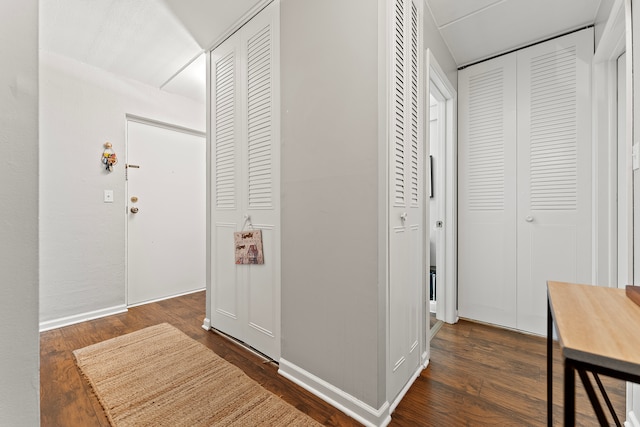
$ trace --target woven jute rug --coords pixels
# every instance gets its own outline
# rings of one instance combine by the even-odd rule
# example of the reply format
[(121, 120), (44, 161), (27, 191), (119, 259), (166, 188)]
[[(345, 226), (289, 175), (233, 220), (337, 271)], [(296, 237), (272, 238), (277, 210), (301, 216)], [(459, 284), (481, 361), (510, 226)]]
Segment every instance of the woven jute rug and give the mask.
[(317, 422), (262, 387), (238, 368), (224, 360), (202, 344), (192, 339), (171, 325), (164, 323), (73, 351), (78, 366), (91, 385), (103, 407), (111, 424), (117, 427), (134, 426), (321, 426)]

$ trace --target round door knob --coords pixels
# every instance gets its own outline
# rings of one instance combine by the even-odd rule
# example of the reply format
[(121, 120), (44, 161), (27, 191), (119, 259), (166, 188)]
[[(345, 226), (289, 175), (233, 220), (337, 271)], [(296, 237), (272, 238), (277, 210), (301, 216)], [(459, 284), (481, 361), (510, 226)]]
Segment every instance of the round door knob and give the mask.
[(531, 216), (527, 216), (525, 219), (525, 221), (530, 223), (534, 221), (534, 218)]
[(139, 209), (136, 207), (132, 207), (130, 210), (130, 212), (134, 214), (138, 213)]
[(405, 213), (402, 213), (400, 216), (400, 217), (402, 221), (406, 221), (408, 215), (405, 211)]

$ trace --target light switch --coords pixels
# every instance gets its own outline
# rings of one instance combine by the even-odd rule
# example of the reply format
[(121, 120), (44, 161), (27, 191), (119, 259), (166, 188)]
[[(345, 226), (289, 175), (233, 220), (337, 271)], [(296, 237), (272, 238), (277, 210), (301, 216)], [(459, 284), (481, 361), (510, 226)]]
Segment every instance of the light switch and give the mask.
[(104, 190), (104, 203), (113, 203), (114, 201), (114, 194), (113, 190)]

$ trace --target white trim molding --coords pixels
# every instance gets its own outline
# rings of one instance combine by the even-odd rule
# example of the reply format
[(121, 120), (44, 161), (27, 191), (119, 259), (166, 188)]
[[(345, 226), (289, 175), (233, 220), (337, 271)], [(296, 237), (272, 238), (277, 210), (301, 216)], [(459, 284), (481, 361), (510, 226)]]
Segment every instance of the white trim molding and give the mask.
[[(279, 368), (278, 373), (293, 382), (325, 401), (366, 426), (371, 427), (383, 427), (388, 425), (391, 421), (389, 404), (386, 401), (378, 410), (372, 407), (340, 389), (290, 362), (282, 358), (279, 360)], [(409, 381), (409, 386), (413, 381)]]
[(209, 318), (205, 318), (203, 321), (203, 323), (202, 328), (207, 331), (209, 331), (212, 329), (211, 326), (211, 322)]
[(127, 308), (124, 304), (93, 311), (74, 315), (46, 321), (39, 323), (39, 331), (43, 332), (79, 323), (100, 318), (122, 313), (127, 312)]
[(175, 294), (173, 294), (161, 297), (143, 301), (138, 303), (130, 304), (127, 306), (130, 308), (148, 304), (166, 300), (192, 294), (198, 292), (202, 292), (206, 290), (204, 286), (199, 288), (195, 289)]
[(424, 364), (420, 365), (414, 373), (407, 383), (403, 388), (398, 394), (395, 399), (391, 404), (389, 408), (389, 413), (393, 413), (410, 388), (418, 377), (419, 377), (423, 369), (428, 365), (429, 361), (427, 360)]
[(627, 420), (624, 422), (624, 426), (627, 427), (640, 427), (640, 422), (634, 412), (635, 411), (630, 411), (628, 414)]

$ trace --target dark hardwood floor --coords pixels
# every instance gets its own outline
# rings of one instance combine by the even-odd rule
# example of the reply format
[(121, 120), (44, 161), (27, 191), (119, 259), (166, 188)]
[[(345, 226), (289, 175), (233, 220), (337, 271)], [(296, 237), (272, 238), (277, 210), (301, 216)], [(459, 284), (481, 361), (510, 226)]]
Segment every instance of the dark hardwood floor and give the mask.
[[(457, 325), (444, 325), (432, 341), (430, 365), (416, 381), (392, 416), (391, 426), (546, 426), (546, 344), (545, 339), (461, 320)], [(170, 323), (242, 369), (251, 377), (266, 388), (325, 425), (332, 426), (358, 426), (355, 421), (298, 386), (278, 375), (276, 365), (265, 361), (216, 333), (204, 331), (201, 326), (205, 310), (205, 292), (193, 294), (133, 308), (125, 313), (41, 333), (41, 426), (46, 427), (105, 426), (109, 425), (100, 405), (75, 365), (72, 350), (163, 322)], [(577, 423), (582, 426), (598, 425), (585, 394), (579, 388), (577, 403), (578, 416)], [(561, 426), (561, 367), (557, 348), (554, 378), (555, 424)], [(605, 380), (620, 417), (624, 416), (625, 386), (622, 381)]]

